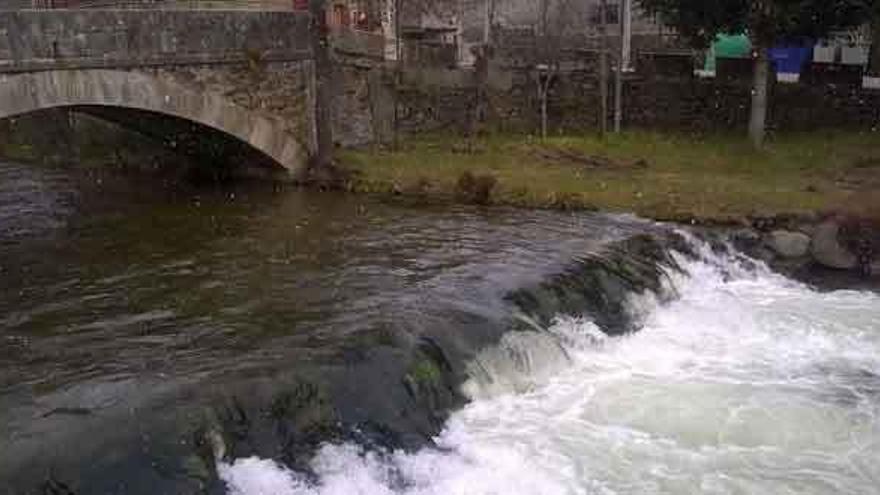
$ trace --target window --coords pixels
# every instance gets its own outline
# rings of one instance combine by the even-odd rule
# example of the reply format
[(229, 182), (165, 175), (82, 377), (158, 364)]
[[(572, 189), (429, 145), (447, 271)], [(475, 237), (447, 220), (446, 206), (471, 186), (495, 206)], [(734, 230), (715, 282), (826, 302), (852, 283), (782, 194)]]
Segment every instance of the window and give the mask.
[(369, 31), (370, 27), (369, 17), (366, 11), (353, 11), (352, 13), (353, 25), (355, 29)]
[(340, 4), (335, 4), (333, 10), (333, 25), (338, 26), (350, 26), (350, 16), (348, 6)]

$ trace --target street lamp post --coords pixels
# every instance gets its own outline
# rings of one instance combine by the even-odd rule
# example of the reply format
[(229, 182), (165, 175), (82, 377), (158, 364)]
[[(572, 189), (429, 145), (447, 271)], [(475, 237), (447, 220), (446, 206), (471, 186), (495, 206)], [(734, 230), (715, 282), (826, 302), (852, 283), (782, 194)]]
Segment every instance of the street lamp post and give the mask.
[(545, 63), (535, 65), (538, 81), (539, 101), (541, 109), (541, 139), (545, 141), (547, 137), (548, 119), (548, 97), (549, 89), (553, 76), (549, 65)]

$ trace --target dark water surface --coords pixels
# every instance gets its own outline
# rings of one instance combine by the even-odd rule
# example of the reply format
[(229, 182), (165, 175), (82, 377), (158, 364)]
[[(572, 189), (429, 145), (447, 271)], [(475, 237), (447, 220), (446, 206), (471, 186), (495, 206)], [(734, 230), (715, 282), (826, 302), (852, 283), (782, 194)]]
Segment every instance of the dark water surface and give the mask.
[(420, 380), (432, 382), (437, 365), (463, 380), (464, 363), (506, 331), (512, 311), (506, 293), (537, 283), (580, 255), (649, 227), (632, 218), (499, 209), (394, 206), (352, 196), (258, 189), (173, 191), (145, 178), (91, 177), (77, 170), (0, 162), (0, 447), (0, 493), (24, 493), (47, 480), (88, 493), (171, 493), (199, 488), (219, 490), (198, 460), (198, 433), (211, 421), (237, 424), (247, 431), (238, 436), (236, 456), (255, 454), (298, 462), (296, 444), (315, 444), (322, 433), (300, 431), (285, 442), (275, 426), (263, 428), (258, 423), (277, 409), (279, 395), (290, 394), (331, 418), (319, 422), (325, 430), (373, 432), (400, 445), (417, 445), (442, 427), (443, 410), (456, 405), (455, 394), (420, 393)]

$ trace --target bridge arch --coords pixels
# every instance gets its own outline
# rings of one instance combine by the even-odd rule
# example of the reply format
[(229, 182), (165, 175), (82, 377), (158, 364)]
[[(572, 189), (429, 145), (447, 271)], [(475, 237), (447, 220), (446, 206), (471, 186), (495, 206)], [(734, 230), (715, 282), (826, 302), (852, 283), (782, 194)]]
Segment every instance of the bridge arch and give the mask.
[(68, 107), (106, 107), (127, 108), (167, 115), (200, 124), (222, 132), (247, 144), (266, 155), (279, 165), (287, 175), (294, 177), (303, 172), (308, 161), (308, 149), (278, 121), (235, 104), (220, 94), (197, 91), (171, 79), (136, 71), (90, 69), (86, 70), (57, 70), (7, 75), (0, 75), (0, 119), (53, 108)]

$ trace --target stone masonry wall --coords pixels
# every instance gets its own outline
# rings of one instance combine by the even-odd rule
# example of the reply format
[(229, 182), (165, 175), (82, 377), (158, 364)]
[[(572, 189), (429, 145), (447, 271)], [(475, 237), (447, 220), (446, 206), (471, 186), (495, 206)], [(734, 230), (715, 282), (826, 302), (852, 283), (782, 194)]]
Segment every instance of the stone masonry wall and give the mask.
[(193, 65), (149, 68), (141, 68), (136, 70), (153, 74), (162, 78), (170, 78), (186, 86), (220, 95), (242, 107), (280, 121), (283, 129), (296, 137), (307, 149), (311, 149), (314, 138), (311, 123), (313, 103), (312, 84), (312, 61), (270, 62), (251, 60), (247, 62), (218, 65)]
[(337, 146), (346, 147), (361, 146), (373, 143), (386, 143), (391, 141), (394, 112), (394, 71), (379, 63), (340, 57), (337, 61), (334, 77), (333, 125), (334, 141)]
[[(164, 108), (163, 103), (150, 95), (151, 89), (161, 91), (163, 81), (177, 83), (181, 92), (188, 92), (189, 110), (211, 101), (209, 108), (195, 112), (222, 130), (234, 128), (238, 137), (284, 155), (279, 161), (297, 159), (314, 146), (313, 111), (313, 63), (311, 59), (308, 14), (294, 12), (191, 10), (90, 10), (78, 11), (56, 10), (52, 11), (0, 11), (0, 76), (7, 85), (4, 89), (14, 92), (13, 81), (27, 81), (22, 76), (45, 75), (73, 83), (76, 79), (102, 81), (84, 89), (92, 100), (100, 101), (104, 94), (117, 94), (113, 103), (125, 105), (129, 95), (113, 92), (132, 91), (122, 71), (144, 73), (155, 77), (155, 81), (139, 82), (137, 93), (129, 96), (143, 105), (146, 100), (156, 108)], [(238, 112), (227, 107), (228, 102), (248, 112)], [(116, 86), (104, 88), (105, 79), (112, 79)], [(291, 137), (300, 146), (288, 146)], [(83, 95), (72, 91), (75, 100)], [(179, 95), (165, 95), (166, 101)], [(47, 91), (53, 92), (55, 87), (50, 84)], [(284, 165), (295, 168), (292, 161)]]
[[(624, 97), (626, 121), (628, 125), (647, 128), (672, 128), (697, 132), (711, 132), (747, 128), (750, 108), (751, 88), (747, 82), (730, 82), (711, 80), (664, 78), (638, 78), (626, 84)], [(875, 130), (880, 124), (880, 91), (849, 87), (775, 83), (771, 89), (768, 127), (772, 130), (793, 132), (827, 129)]]
[(290, 12), (86, 10), (82, 11), (0, 11), (0, 72), (71, 68), (113, 68), (141, 66), (191, 64), (243, 61), (256, 57), (266, 61), (304, 59), (309, 57), (308, 15)]
[[(627, 76), (624, 87), (624, 126), (652, 129), (673, 129), (691, 132), (719, 132), (747, 128), (752, 88), (747, 81), (729, 81), (697, 78), (691, 75), (660, 75), (649, 73), (638, 73)], [(817, 85), (776, 83), (772, 85), (768, 124), (772, 131), (806, 131), (822, 129), (875, 130), (880, 127), (880, 91), (840, 85)], [(401, 129), (407, 132), (421, 132), (441, 129), (462, 130), (464, 118), (474, 105), (475, 90), (471, 87), (419, 84), (401, 88)], [(569, 69), (555, 77), (548, 99), (549, 122), (552, 132), (595, 129), (598, 123), (599, 83), (593, 64), (587, 63)], [(505, 69), (506, 87), (493, 87), (490, 92), (491, 107), (487, 127), (501, 130), (536, 131), (539, 125), (539, 103), (536, 75), (527, 69)]]
[(341, 64), (336, 67), (334, 79), (336, 97), (333, 103), (333, 130), (335, 142), (341, 146), (358, 146), (381, 140), (376, 136), (372, 99), (381, 97), (371, 94), (371, 73), (375, 70), (370, 67), (352, 64)]

